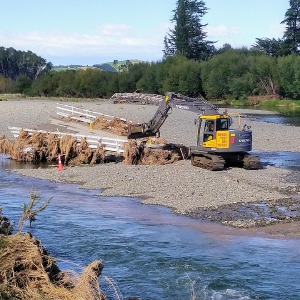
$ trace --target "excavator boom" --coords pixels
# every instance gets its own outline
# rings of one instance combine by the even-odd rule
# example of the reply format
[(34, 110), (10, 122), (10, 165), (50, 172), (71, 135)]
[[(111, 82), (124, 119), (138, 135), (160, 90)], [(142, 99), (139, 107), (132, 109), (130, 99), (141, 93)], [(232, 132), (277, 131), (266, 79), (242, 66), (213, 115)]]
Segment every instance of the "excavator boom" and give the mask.
[[(154, 115), (149, 122), (129, 126), (129, 133), (128, 138), (132, 139), (146, 137), (155, 136), (159, 136), (159, 131), (161, 127), (167, 118), (171, 109), (174, 108), (180, 109), (193, 112), (202, 115), (212, 115), (219, 114), (217, 107), (205, 101), (196, 98), (192, 98), (184, 96), (179, 94), (172, 93), (168, 92), (163, 100), (161, 100), (157, 110)], [(157, 96), (154, 97), (157, 99)]]

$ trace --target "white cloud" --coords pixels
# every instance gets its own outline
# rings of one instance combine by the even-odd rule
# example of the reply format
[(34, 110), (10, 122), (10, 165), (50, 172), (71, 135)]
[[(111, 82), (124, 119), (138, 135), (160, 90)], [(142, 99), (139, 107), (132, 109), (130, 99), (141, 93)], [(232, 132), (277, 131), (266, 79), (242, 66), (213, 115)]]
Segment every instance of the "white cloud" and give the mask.
[(238, 35), (242, 32), (241, 31), (239, 27), (228, 27), (222, 24), (219, 25), (214, 27), (208, 25), (206, 28), (208, 35), (210, 38), (229, 37)]
[(97, 62), (101, 61), (101, 57), (106, 57), (110, 56), (115, 58), (124, 57), (128, 59), (143, 57), (150, 57), (146, 60), (156, 60), (162, 57), (163, 40), (159, 37), (154, 36), (149, 38), (149, 36), (145, 35), (141, 37), (134, 34), (131, 30), (130, 26), (126, 25), (107, 24), (99, 27), (95, 34), (82, 34), (57, 31), (47, 32), (36, 31), (32, 32), (12, 33), (0, 31), (0, 38), (3, 47), (14, 47), (15, 49), (25, 51), (30, 50), (38, 55), (47, 59), (47, 56), (55, 57), (56, 56), (60, 57), (64, 56), (81, 57), (81, 58), (94, 56), (98, 58)]
[(100, 25), (97, 29), (97, 33), (100, 35), (105, 35), (112, 36), (110, 35), (118, 36), (122, 35), (127, 34), (130, 32), (131, 28), (129, 25), (125, 24), (102, 24), (104, 25)]

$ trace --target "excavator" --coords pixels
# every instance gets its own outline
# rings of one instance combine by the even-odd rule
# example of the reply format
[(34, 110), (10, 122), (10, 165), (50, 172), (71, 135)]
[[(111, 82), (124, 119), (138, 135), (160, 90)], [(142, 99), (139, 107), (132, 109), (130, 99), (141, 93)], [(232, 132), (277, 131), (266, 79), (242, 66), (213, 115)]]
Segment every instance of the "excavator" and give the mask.
[(180, 94), (176, 94), (172, 92), (168, 92), (160, 103), (156, 112), (149, 122), (138, 124), (133, 124), (129, 126), (129, 130), (128, 139), (134, 139), (154, 136), (159, 137), (159, 130), (169, 115), (172, 108), (180, 109), (197, 113), (198, 117), (195, 121), (197, 128), (197, 145), (189, 147), (189, 154), (192, 165), (214, 171), (223, 170), (226, 164), (240, 166), (249, 170), (255, 170), (260, 168), (260, 160), (258, 156), (248, 154), (252, 149), (252, 130), (246, 125), (241, 128), (240, 117), (238, 113), (239, 125), (239, 129), (232, 129), (231, 126), (233, 122), (231, 115), (227, 111), (220, 113), (215, 105), (209, 103), (203, 100), (195, 98), (191, 98)]

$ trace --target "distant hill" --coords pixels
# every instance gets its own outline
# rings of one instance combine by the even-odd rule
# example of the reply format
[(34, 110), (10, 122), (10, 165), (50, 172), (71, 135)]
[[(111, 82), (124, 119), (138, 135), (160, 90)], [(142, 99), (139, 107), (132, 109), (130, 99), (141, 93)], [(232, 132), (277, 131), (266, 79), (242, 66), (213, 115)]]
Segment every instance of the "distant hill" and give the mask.
[(75, 70), (79, 68), (83, 68), (83, 66), (81, 65), (61, 65), (57, 66), (53, 66), (53, 70), (58, 71), (73, 70)]
[(105, 71), (110, 72), (117, 72), (117, 71), (113, 66), (108, 63), (103, 63), (105, 64), (95, 65), (92, 67), (98, 68)]
[(127, 71), (129, 66), (133, 64), (141, 63), (144, 61), (132, 59), (134, 60), (125, 60), (121, 61), (115, 60), (113, 62), (109, 62), (101, 64), (96, 64), (92, 66), (106, 71), (113, 72), (122, 72)]
[(95, 64), (92, 66), (72, 65), (68, 65), (64, 66), (64, 65), (55, 66), (52, 68), (56, 71), (75, 70), (79, 69), (94, 68), (98, 68), (104, 71), (111, 72), (122, 72), (127, 71), (129, 66), (133, 64), (142, 63), (144, 62), (140, 60), (132, 59), (134, 60), (125, 60), (121, 61), (115, 60), (112, 62), (108, 62), (99, 64)]

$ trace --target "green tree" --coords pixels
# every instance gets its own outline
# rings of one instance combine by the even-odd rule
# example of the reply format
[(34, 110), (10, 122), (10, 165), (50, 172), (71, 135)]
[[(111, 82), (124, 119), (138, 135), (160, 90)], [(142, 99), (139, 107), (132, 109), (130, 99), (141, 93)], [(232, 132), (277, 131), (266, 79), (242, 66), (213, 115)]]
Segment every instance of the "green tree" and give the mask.
[(215, 56), (209, 60), (201, 63), (201, 68), (202, 70), (201, 75), (203, 83), (203, 87), (207, 98), (223, 99), (228, 98), (241, 98), (250, 94), (251, 89), (249, 83), (249, 72), (250, 66), (248, 58), (249, 54), (249, 50), (241, 48), (243, 49), (229, 50)]
[(290, 0), (290, 8), (286, 11), (285, 16), (285, 18), (281, 23), (286, 25), (286, 29), (284, 35), (285, 41), (290, 47), (293, 52), (299, 53), (300, 49), (300, 0)]
[(277, 59), (274, 57), (269, 57), (265, 55), (254, 55), (249, 58), (251, 67), (250, 68), (250, 75), (252, 86), (252, 94), (277, 94), (279, 85), (278, 82), (278, 70)]
[(161, 86), (161, 82), (158, 82), (157, 79), (158, 70), (160, 69), (161, 65), (159, 64), (152, 64), (147, 67), (146, 67), (143, 75), (137, 83), (136, 86), (137, 88), (142, 90), (147, 93), (153, 93), (155, 94), (159, 92), (159, 87)]
[(252, 46), (251, 50), (256, 50), (260, 51), (264, 53), (268, 56), (272, 56), (276, 57), (288, 55), (290, 54), (291, 50), (285, 40), (272, 38), (273, 39), (267, 38), (257, 38), (256, 40), (256, 44)]
[(170, 29), (170, 32), (165, 36), (164, 41), (165, 46), (164, 53), (164, 57), (177, 55), (181, 55), (189, 59), (200, 60), (204, 60), (208, 58), (214, 50), (213, 42), (205, 40), (207, 35), (204, 29), (207, 24), (202, 24), (202, 19), (207, 11), (204, 1), (200, 0), (177, 0), (177, 3), (173, 18), (171, 20), (175, 25), (174, 29)]
[(76, 71), (72, 70), (67, 70), (64, 72), (56, 72), (54, 75), (53, 82), (57, 81), (57, 84), (55, 89), (51, 92), (54, 96), (69, 97), (73, 97), (77, 96), (77, 93), (74, 86), (75, 77)]
[(284, 57), (282, 57), (278, 59), (278, 63), (280, 87), (280, 93), (282, 96), (294, 99), (300, 99), (300, 56), (294, 53), (294, 54)]
[(15, 88), (15, 83), (12, 79), (8, 78), (0, 74), (0, 93), (10, 93), (14, 92)]
[(19, 75), (16, 81), (16, 92), (20, 93), (24, 93), (31, 87), (32, 81), (30, 78), (24, 75)]
[(194, 60), (189, 60), (182, 56), (177, 56), (173, 61), (173, 63), (168, 67), (168, 71), (164, 79), (162, 80), (163, 84), (163, 94), (169, 91), (171, 91), (193, 97), (194, 96), (198, 96), (203, 93), (202, 90), (201, 71), (200, 67), (199, 62), (195, 62)]
[(215, 54), (220, 54), (234, 49), (232, 47), (230, 44), (226, 43), (222, 46), (222, 47), (217, 50), (216, 50)]
[(0, 47), (0, 74), (15, 81), (18, 76), (22, 75), (27, 77), (33, 80), (44, 73), (52, 69), (52, 63), (46, 63), (46, 60), (38, 56), (30, 51), (25, 52), (23, 51), (18, 51), (11, 47), (9, 48)]

